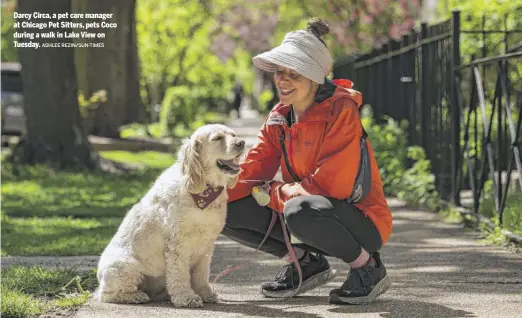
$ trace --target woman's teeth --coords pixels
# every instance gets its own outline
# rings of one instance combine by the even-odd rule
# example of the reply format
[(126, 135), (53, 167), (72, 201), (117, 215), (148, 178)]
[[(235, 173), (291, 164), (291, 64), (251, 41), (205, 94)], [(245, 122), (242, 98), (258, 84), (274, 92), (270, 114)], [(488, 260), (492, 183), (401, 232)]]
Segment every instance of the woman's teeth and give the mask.
[(280, 93), (283, 95), (287, 95), (293, 92), (295, 90), (293, 89), (289, 89), (287, 90), (280, 88)]

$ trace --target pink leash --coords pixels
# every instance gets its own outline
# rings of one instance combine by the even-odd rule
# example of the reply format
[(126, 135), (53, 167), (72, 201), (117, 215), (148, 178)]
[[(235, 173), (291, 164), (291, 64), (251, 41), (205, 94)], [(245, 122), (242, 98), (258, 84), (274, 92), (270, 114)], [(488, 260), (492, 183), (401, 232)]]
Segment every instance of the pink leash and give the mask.
[[(221, 278), (237, 270), (250, 262), (253, 257), (259, 250), (269, 236), (275, 224), (277, 219), (277, 215), (279, 215), (286, 246), (288, 250), (290, 257), (296, 268), (298, 272), (299, 282), (298, 286), (291, 295), (283, 298), (290, 298), (294, 297), (301, 288), (302, 280), (302, 270), (289, 237), (282, 214), (273, 211), (271, 222), (263, 239), (259, 245), (246, 262), (243, 263), (224, 270), (219, 274), (216, 277), (213, 282), (213, 290), (215, 290), (215, 283)], [(266, 182), (263, 180), (242, 180), (238, 181), (243, 183), (252, 182)]]

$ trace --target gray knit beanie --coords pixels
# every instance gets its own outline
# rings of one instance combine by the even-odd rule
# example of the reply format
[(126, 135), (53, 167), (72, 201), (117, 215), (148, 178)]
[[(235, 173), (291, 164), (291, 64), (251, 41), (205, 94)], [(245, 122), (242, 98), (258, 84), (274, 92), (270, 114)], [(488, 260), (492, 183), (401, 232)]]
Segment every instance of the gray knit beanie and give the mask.
[(281, 45), (269, 51), (258, 55), (253, 58), (254, 65), (260, 69), (269, 72), (275, 72), (279, 66), (285, 67), (294, 70), (301, 75), (319, 84), (323, 84), (325, 78), (330, 72), (333, 61), (328, 49), (320, 37), (328, 33), (329, 29), (327, 23), (323, 20), (316, 18), (309, 21), (307, 30), (300, 30), (287, 33)]

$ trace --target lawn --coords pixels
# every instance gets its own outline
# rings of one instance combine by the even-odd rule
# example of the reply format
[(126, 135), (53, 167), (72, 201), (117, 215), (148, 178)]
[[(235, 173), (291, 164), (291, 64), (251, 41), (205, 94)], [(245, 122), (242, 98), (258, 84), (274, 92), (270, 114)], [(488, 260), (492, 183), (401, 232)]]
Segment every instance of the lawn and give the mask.
[(175, 157), (169, 154), (154, 152), (131, 153), (120, 151), (101, 152), (103, 157), (122, 162), (142, 164), (143, 168), (125, 175), (116, 175), (104, 173), (87, 174), (76, 172), (54, 172), (43, 167), (27, 167), (16, 169), (8, 165), (2, 165), (2, 248), (1, 255), (23, 255), (27, 256), (42, 255), (99, 255), (117, 228), (122, 218), (130, 207), (138, 201), (162, 171), (174, 162)]
[[(2, 164), (2, 207), (1, 256), (30, 256), (99, 255), (103, 250), (115, 232), (127, 210), (140, 199), (161, 172), (176, 160), (173, 155), (150, 151), (137, 153), (121, 151), (100, 152), (103, 157), (116, 161), (141, 165), (140, 169), (124, 175), (117, 175), (105, 173), (54, 172), (44, 167), (14, 167), (8, 164)], [(1, 305), (2, 317), (33, 317), (54, 312), (58, 315), (68, 315), (85, 302), (97, 285), (95, 270), (87, 272), (77, 272), (74, 268), (60, 269), (43, 269), (39, 267), (13, 267), (2, 270), (1, 291), (2, 298)]]
[(95, 269), (78, 275), (73, 269), (63, 269), (45, 270), (39, 267), (33, 267), (29, 268), (16, 266), (6, 269), (2, 269), (1, 292), (2, 297), (1, 306), (2, 317), (34, 317), (44, 313), (54, 312), (58, 315), (64, 315), (85, 303), (97, 284)]

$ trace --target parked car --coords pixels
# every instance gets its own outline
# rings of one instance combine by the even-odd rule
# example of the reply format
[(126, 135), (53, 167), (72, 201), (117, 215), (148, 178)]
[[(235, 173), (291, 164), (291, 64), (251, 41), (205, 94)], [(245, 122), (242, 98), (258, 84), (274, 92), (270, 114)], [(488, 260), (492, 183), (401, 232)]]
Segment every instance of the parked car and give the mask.
[(24, 113), (23, 100), (23, 87), (21, 75), (21, 67), (20, 63), (10, 62), (1, 62), (1, 135), (23, 135), (26, 130), (26, 121)]

